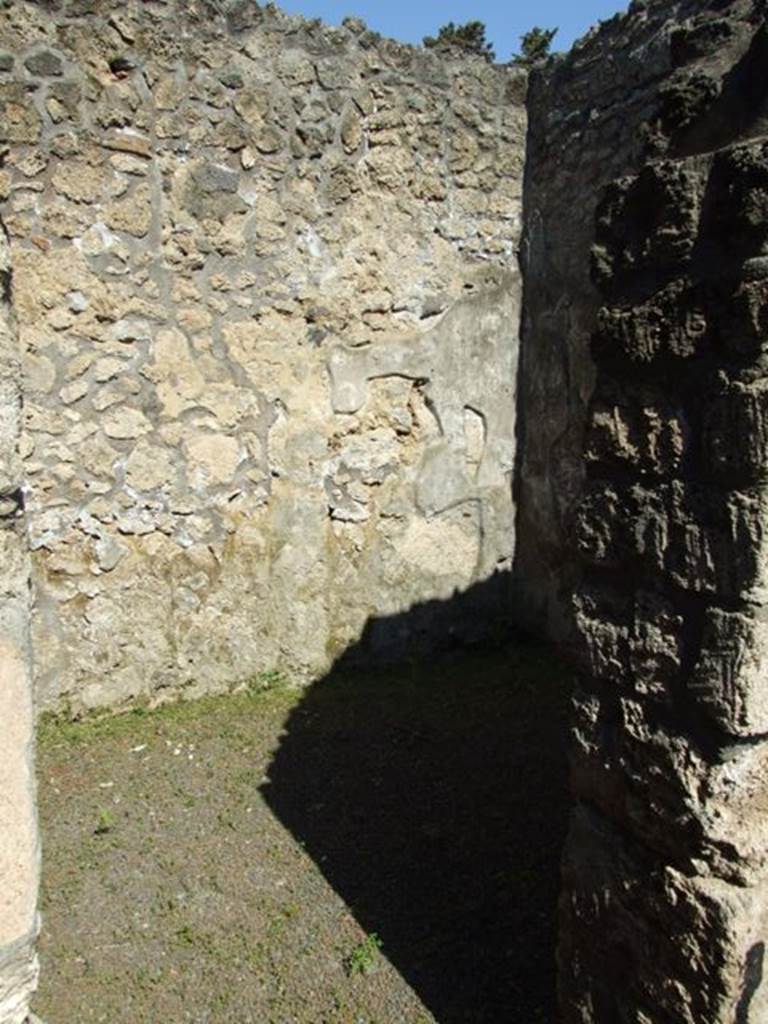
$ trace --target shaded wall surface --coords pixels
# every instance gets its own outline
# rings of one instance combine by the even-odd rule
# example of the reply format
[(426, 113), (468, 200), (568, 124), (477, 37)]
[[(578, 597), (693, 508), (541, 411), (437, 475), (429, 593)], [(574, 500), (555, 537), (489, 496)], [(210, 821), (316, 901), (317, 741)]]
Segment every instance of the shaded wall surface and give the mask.
[[(633, 173), (667, 143), (668, 132), (684, 125), (710, 93), (719, 92), (725, 74), (747, 42), (726, 17), (733, 4), (691, 2), (685, 3), (635, 3), (628, 14), (606, 21), (580, 41), (567, 56), (554, 59), (531, 77), (528, 100), (530, 122), (525, 177), (525, 225), (520, 257), (526, 282), (517, 423), (521, 439), (517, 480), (519, 538), (516, 562), (519, 614), (533, 629), (564, 639), (572, 629), (571, 596), (579, 568), (572, 555), (573, 515), (585, 479), (584, 436), (596, 372), (590, 344), (602, 298), (592, 277), (590, 252), (595, 236), (596, 209), (603, 188), (619, 176)], [(698, 15), (707, 24), (690, 43), (685, 21)], [(693, 61), (690, 76), (683, 70), (687, 61)]]
[(765, 357), (768, 263), (768, 38), (764, 3), (637, 3), (534, 79), (526, 195), (526, 299), (520, 411), (524, 442), (519, 489), (518, 565), (534, 625), (566, 640), (582, 669), (574, 703), (571, 763), (575, 804), (564, 864), (560, 948), (561, 1013), (564, 1022), (761, 1022), (768, 1013), (765, 973), (768, 770), (765, 643)]
[[(23, 439), (35, 584), (34, 637), (38, 696), (44, 707), (81, 709), (184, 688), (190, 693), (219, 689), (263, 672), (283, 671), (296, 679), (316, 677), (359, 635), (372, 612), (392, 614), (509, 570), (513, 551), (514, 390), (520, 286), (516, 266), (524, 137), (523, 74), (475, 59), (457, 60), (379, 39), (355, 19), (334, 30), (256, 4), (73, 1), (7, 4), (0, 13), (0, 114), (7, 150), (0, 186), (15, 273), (14, 301), (23, 351), (26, 410)], [(456, 623), (456, 632), (474, 634), (489, 624), (487, 613)], [(398, 639), (429, 644), (430, 623), (422, 623), (421, 637)]]

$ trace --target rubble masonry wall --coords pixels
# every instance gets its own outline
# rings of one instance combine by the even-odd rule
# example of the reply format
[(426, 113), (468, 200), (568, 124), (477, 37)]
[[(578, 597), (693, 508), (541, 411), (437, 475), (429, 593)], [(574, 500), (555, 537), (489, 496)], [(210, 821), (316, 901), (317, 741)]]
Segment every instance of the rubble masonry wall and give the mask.
[[(525, 122), (523, 73), (381, 40), (354, 19), (338, 30), (251, 4), (149, 2), (70, 0), (59, 3), (16, 2), (0, 10), (0, 108), (7, 152), (0, 178), (0, 206), (10, 236), (26, 398), (22, 441), (35, 589), (33, 626), (39, 705), (72, 712), (183, 691), (190, 696), (278, 672), (299, 681), (317, 677), (360, 637), (369, 619), (394, 615), (495, 577), (494, 600), (448, 627), (475, 636), (503, 615), (515, 537), (511, 479), (515, 451), (514, 392), (520, 286), (517, 265)], [(426, 612), (408, 635), (370, 629), (366, 641), (376, 658), (440, 642), (447, 621), (432, 625)]]

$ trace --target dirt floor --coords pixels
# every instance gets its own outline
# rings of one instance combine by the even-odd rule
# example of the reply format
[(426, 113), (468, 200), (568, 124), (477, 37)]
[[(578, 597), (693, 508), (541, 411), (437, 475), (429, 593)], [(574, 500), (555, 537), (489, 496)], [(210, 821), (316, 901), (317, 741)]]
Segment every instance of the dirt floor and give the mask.
[(249, 692), (76, 724), (44, 723), (40, 730), (39, 773), (44, 855), (42, 981), (35, 1009), (48, 1024), (182, 1024), (434, 1024), (531, 1024), (554, 1021), (554, 917), (567, 808), (564, 725), (568, 678), (547, 649), (527, 643), (492, 653), (462, 653), (423, 665), (364, 673), (338, 670), (307, 691), (286, 690), (275, 676), (260, 680)]

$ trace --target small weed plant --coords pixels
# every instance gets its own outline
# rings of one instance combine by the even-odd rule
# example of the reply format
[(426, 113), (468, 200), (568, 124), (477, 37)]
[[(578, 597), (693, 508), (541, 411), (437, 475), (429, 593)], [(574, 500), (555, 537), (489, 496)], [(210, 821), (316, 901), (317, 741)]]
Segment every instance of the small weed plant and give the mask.
[(366, 975), (372, 972), (376, 963), (378, 952), (382, 947), (382, 943), (377, 933), (370, 933), (355, 947), (345, 961), (345, 966), (347, 973), (350, 977), (356, 975)]
[(284, 689), (288, 684), (288, 680), (285, 674), (278, 669), (272, 669), (259, 672), (250, 683), (248, 687), (250, 691), (255, 693), (280, 689)]
[(112, 813), (107, 808), (99, 808), (97, 825), (94, 831), (95, 836), (104, 835), (109, 833), (113, 830), (115, 823)]

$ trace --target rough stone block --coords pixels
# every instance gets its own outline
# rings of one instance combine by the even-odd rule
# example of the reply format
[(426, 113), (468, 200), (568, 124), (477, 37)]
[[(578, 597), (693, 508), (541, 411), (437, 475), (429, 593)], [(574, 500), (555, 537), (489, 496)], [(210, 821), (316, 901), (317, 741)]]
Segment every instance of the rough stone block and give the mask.
[(41, 50), (29, 56), (25, 61), (24, 66), (31, 75), (45, 77), (50, 77), (61, 76), (63, 69), (62, 59), (56, 54), (49, 50)]
[(726, 18), (694, 16), (673, 29), (670, 40), (671, 57), (674, 65), (679, 66), (698, 59), (716, 54), (735, 35), (735, 26)]
[(738, 483), (745, 480), (749, 483), (768, 477), (768, 381), (762, 379), (753, 383), (731, 382), (725, 385), (720, 393), (707, 401), (703, 419), (703, 458), (707, 470), (716, 476)]
[(571, 776), (574, 795), (600, 809), (601, 813), (661, 856), (673, 857), (683, 862), (702, 856), (703, 826), (697, 799), (698, 792), (706, 777), (706, 766), (699, 755), (690, 749), (688, 736), (661, 725), (658, 702), (651, 702), (645, 694), (632, 695), (629, 686), (612, 693), (610, 685), (594, 689), (585, 684), (584, 689), (577, 689), (574, 696), (573, 740), (571, 751)]
[(575, 634), (574, 653), (585, 671), (594, 678), (608, 680), (615, 684), (626, 685), (628, 681), (629, 641), (631, 614), (631, 601), (626, 594), (618, 592), (616, 588), (583, 585), (573, 597)]
[(688, 686), (690, 694), (724, 731), (735, 736), (748, 736), (768, 733), (768, 624), (759, 613), (728, 612), (718, 608), (709, 608), (706, 612), (700, 654)]
[(622, 388), (610, 381), (592, 401), (585, 443), (585, 458), (588, 463), (596, 463), (608, 468), (625, 469), (645, 475), (661, 476), (676, 475), (680, 472), (685, 451), (686, 424), (683, 412), (659, 396), (634, 390), (630, 387)]
[(768, 243), (768, 143), (759, 141), (739, 144), (718, 152), (714, 158), (707, 188), (708, 198), (707, 214), (702, 225), (702, 242), (717, 247), (721, 259), (730, 260), (764, 254)]
[(26, 144), (35, 144), (41, 135), (42, 120), (33, 100), (24, 87), (24, 83), (13, 81), (0, 84), (0, 108), (3, 114), (0, 124), (0, 142)]
[(742, 267), (746, 277), (727, 295), (723, 296), (718, 313), (718, 326), (720, 337), (728, 350), (744, 356), (759, 357), (768, 345), (768, 258), (758, 257), (746, 262)]
[(768, 873), (768, 853), (764, 841), (763, 821), (768, 770), (768, 747), (764, 742), (741, 744), (704, 751), (692, 734), (701, 737), (701, 706), (692, 703), (689, 695), (673, 686), (666, 703), (639, 687), (634, 694), (626, 681), (609, 680), (597, 686), (585, 682), (575, 690), (571, 771), (573, 792), (638, 843), (689, 873), (710, 872), (734, 885), (755, 885)]
[(721, 93), (722, 83), (720, 77), (710, 72), (698, 70), (675, 79), (660, 90), (658, 105), (657, 118), (655, 126), (662, 136), (668, 138), (689, 128), (708, 113)]
[(639, 572), (645, 581), (660, 577), (679, 590), (763, 603), (768, 596), (768, 553), (766, 546), (767, 499), (758, 488), (733, 493), (722, 488), (674, 481), (656, 486), (591, 480), (574, 514), (576, 548), (587, 562), (605, 569)]
[(636, 556), (637, 546), (632, 535), (631, 525), (637, 516), (637, 505), (631, 492), (626, 486), (599, 481), (589, 483), (575, 513), (575, 538), (578, 551), (586, 561), (604, 568), (618, 568), (632, 562)]
[(593, 278), (607, 292), (625, 286), (627, 275), (645, 272), (660, 275), (683, 266), (692, 254), (698, 235), (698, 220), (701, 201), (702, 183), (700, 175), (693, 169), (671, 161), (647, 164), (638, 175), (619, 179), (607, 186), (597, 207), (595, 245), (593, 253)]
[[(679, 278), (661, 288), (644, 301), (633, 304), (606, 305), (600, 309), (593, 339), (593, 350), (596, 357), (601, 360), (622, 355), (636, 364), (650, 363), (659, 358), (671, 356), (684, 360), (707, 352), (711, 338), (708, 311), (702, 289), (685, 278)], [(666, 383), (674, 394), (676, 383), (675, 379), (667, 379)]]
[(564, 862), (564, 890), (560, 906), (561, 939), (559, 953), (561, 1020), (566, 1024), (606, 1024), (610, 1022), (674, 1022), (678, 1024), (759, 1024), (768, 1008), (762, 980), (765, 963), (766, 882), (747, 888), (732, 886), (716, 878), (691, 876), (655, 857), (596, 813), (579, 806), (573, 814)]
[(577, 640), (576, 652), (583, 666), (594, 678), (608, 681), (624, 694), (643, 695), (652, 699), (665, 701), (679, 676), (681, 665), (681, 638), (682, 618), (665, 598), (651, 592), (639, 590), (633, 595), (624, 594), (615, 586), (582, 586), (574, 598), (574, 616)]

